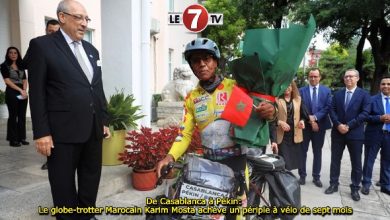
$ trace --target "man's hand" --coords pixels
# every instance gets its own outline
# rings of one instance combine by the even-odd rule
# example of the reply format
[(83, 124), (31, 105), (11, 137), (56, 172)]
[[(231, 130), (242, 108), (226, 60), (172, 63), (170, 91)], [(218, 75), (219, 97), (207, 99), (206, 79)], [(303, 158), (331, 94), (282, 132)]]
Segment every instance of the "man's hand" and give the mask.
[(110, 138), (111, 136), (110, 130), (109, 127), (104, 126), (103, 129), (103, 134), (104, 138)]
[(312, 131), (317, 132), (319, 131), (319, 127), (318, 123), (314, 121), (315, 122), (311, 122)]
[(270, 120), (274, 118), (275, 112), (275, 107), (271, 103), (263, 101), (264, 102), (260, 102), (258, 106), (255, 109), (255, 111), (259, 114), (260, 118), (267, 119), (265, 120)]
[(174, 161), (174, 159), (172, 155), (168, 154), (167, 154), (165, 158), (159, 162), (158, 163), (156, 167), (158, 179), (161, 175), (161, 171), (162, 167), (167, 166), (169, 163)]
[(35, 142), (36, 148), (38, 152), (45, 156), (50, 156), (51, 154), (51, 149), (54, 148), (53, 141), (51, 136), (46, 136), (35, 140)]
[(338, 130), (341, 134), (345, 134), (349, 131), (349, 127), (348, 126), (344, 124), (340, 124), (340, 126), (339, 124), (337, 128)]
[(315, 122), (316, 120), (315, 116), (313, 115), (309, 115), (309, 118), (310, 122)]
[(389, 114), (385, 114), (380, 116), (380, 121), (384, 123), (390, 123), (390, 115)]

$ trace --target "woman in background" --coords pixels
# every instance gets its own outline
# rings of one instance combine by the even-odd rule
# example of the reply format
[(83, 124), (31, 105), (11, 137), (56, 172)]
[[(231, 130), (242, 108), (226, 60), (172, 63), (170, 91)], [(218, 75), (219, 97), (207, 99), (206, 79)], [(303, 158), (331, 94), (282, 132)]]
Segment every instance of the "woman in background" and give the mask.
[(303, 141), (303, 133), (302, 131), (305, 127), (305, 123), (309, 118), (306, 111), (301, 98), (299, 94), (299, 91), (294, 81), (287, 88), (283, 96), (278, 98), (277, 97), (278, 113), (277, 127), (276, 129), (277, 133), (276, 136), (278, 147), (278, 154), (284, 158), (286, 165), (286, 169), (289, 170), (298, 169), (302, 160), (302, 148), (301, 144)]
[(6, 83), (5, 100), (8, 108), (9, 116), (7, 126), (7, 139), (12, 147), (18, 147), (22, 145), (27, 145), (30, 143), (26, 141), (26, 113), (28, 96), (27, 91), (28, 82), (27, 84), (26, 74), (23, 67), (23, 62), (19, 50), (15, 47), (8, 47), (5, 57), (5, 61), (1, 65), (1, 73), (4, 79), (5, 85)]

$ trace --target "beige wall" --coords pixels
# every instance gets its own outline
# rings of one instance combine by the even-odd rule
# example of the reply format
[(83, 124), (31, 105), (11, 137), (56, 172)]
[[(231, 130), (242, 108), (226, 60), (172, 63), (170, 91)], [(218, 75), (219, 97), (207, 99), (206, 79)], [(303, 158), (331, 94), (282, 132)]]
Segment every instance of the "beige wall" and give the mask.
[[(184, 25), (167, 25), (167, 29), (169, 34), (168, 48), (173, 50), (173, 65), (172, 72), (174, 68), (183, 64), (187, 64), (187, 62), (183, 61), (183, 54), (186, 44), (192, 40), (200, 36), (200, 34), (190, 32), (186, 29)], [(188, 6), (193, 4), (197, 4), (198, 1), (194, 0), (174, 0), (174, 12), (178, 12), (182, 13)], [(193, 77), (195, 83), (197, 82), (196, 77)], [(167, 24), (167, 17), (165, 21)]]
[[(16, 27), (18, 22), (20, 25), (20, 45), (21, 53), (25, 54), (30, 40), (35, 37), (40, 36), (45, 34), (45, 17), (53, 18), (57, 19), (56, 12), (57, 6), (60, 0), (19, 0), (19, 21), (15, 20), (15, 25)], [(88, 25), (88, 27), (94, 30), (93, 33), (92, 43), (100, 50), (101, 46), (101, 31), (100, 1), (92, 0), (79, 0), (85, 7), (87, 11), (89, 16), (93, 20)]]
[[(151, 69), (153, 84), (152, 88), (154, 93), (160, 93), (163, 88), (169, 81), (170, 76), (173, 73), (168, 71), (169, 53), (169, 49), (173, 50), (172, 65), (172, 70), (177, 67), (183, 64), (182, 54), (186, 45), (190, 40), (194, 39), (199, 35), (188, 32), (186, 28), (182, 25), (167, 25), (168, 17), (168, 1), (162, 1), (154, 0), (152, 3), (152, 8), (151, 17), (160, 21), (160, 33), (157, 34), (151, 37), (151, 60), (155, 61)], [(183, 12), (185, 8), (192, 4), (199, 2), (195, 0), (174, 0), (174, 12)]]
[(151, 18), (155, 19), (159, 21), (160, 33), (151, 36), (151, 50), (150, 52), (152, 64), (151, 70), (151, 74), (153, 81), (153, 88), (152, 86), (153, 93), (160, 93), (164, 85), (168, 83), (168, 57), (167, 59), (168, 53), (168, 47), (167, 42), (169, 35), (166, 28), (167, 5), (166, 1), (152, 1)]

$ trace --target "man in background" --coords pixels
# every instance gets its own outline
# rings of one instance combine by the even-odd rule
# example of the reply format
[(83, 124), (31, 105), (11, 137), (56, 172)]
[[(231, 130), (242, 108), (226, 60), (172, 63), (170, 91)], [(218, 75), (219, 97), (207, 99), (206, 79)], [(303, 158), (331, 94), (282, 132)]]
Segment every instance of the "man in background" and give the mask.
[(351, 196), (354, 201), (359, 201), (360, 199), (359, 191), (362, 174), (362, 149), (364, 141), (364, 123), (367, 119), (370, 111), (370, 96), (367, 91), (357, 87), (357, 83), (359, 79), (359, 72), (353, 68), (345, 72), (344, 79), (345, 88), (340, 90), (335, 93), (332, 99), (332, 104), (330, 112), (330, 116), (333, 123), (333, 126), (331, 134), (331, 155), (330, 178), (330, 186), (326, 189), (325, 194), (331, 194), (338, 191), (341, 161), (345, 147), (347, 145), (350, 157), (352, 170), (351, 171), (351, 182), (350, 186), (351, 190)]
[(60, 26), (59, 22), (57, 20), (53, 19), (49, 20), (48, 20), (46, 24), (46, 30), (45, 28), (46, 34), (51, 34), (59, 30)]
[(312, 146), (313, 158), (313, 166), (312, 171), (313, 183), (318, 187), (323, 187), (320, 177), (322, 162), (322, 150), (325, 138), (326, 130), (331, 128), (331, 123), (328, 115), (331, 102), (331, 90), (327, 87), (323, 85), (320, 85), (321, 75), (319, 68), (314, 68), (309, 71), (308, 75), (309, 85), (302, 87), (299, 91), (309, 115), (310, 124), (307, 128), (303, 130), (303, 135), (304, 139), (303, 144), (303, 159), (301, 167), (299, 169), (299, 173), (300, 177), (299, 182), (301, 185), (305, 185), (305, 179), (307, 175), (306, 170), (306, 166), (307, 154), (310, 141)]
[(380, 148), (381, 149), (380, 168), (380, 174), (381, 192), (390, 195), (390, 76), (384, 76), (380, 83), (380, 93), (371, 97), (371, 110), (367, 122), (368, 122), (365, 131), (365, 144), (364, 157), (363, 176), (361, 193), (367, 195), (369, 194), (374, 163)]

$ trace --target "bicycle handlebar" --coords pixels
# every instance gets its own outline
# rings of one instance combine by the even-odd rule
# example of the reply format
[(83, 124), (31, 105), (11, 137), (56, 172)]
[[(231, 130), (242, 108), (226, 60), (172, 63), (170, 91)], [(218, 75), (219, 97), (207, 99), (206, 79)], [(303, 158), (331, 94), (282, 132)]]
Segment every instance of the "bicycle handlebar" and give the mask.
[(161, 185), (163, 180), (170, 172), (173, 168), (176, 168), (181, 169), (185, 166), (183, 164), (175, 162), (172, 162), (168, 163), (168, 165), (162, 167), (161, 170), (160, 174), (161, 174), (157, 181), (156, 186)]

